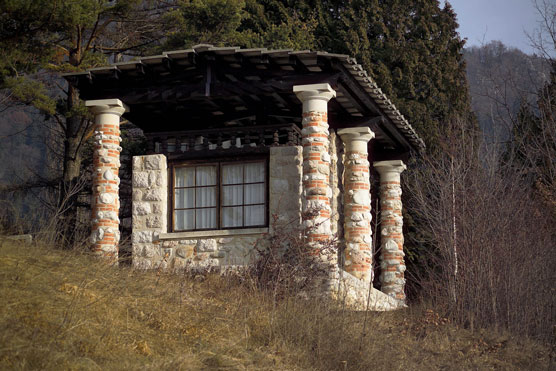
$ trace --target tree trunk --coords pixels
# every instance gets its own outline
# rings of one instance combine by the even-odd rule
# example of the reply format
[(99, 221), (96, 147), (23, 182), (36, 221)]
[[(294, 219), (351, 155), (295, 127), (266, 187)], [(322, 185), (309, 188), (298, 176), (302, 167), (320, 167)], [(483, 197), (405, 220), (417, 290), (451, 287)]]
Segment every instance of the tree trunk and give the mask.
[[(60, 191), (58, 205), (59, 224), (58, 231), (59, 238), (67, 247), (71, 246), (75, 243), (79, 231), (77, 213), (77, 205), (80, 188), (80, 178), (82, 158), (83, 143), (85, 135), (84, 130), (86, 130), (82, 117), (74, 115), (70, 115), (66, 120), (64, 144), (63, 171), (60, 186)], [(70, 112), (79, 105), (79, 92), (72, 86), (68, 85), (67, 107), (67, 111)], [(70, 54), (70, 64), (75, 66), (79, 65), (79, 52), (75, 51)]]

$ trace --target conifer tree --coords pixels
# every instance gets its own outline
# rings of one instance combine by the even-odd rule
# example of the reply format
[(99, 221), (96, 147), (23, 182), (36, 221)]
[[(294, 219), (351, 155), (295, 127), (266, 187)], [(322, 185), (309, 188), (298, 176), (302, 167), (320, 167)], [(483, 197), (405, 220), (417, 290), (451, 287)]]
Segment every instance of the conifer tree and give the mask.
[(188, 0), (178, 2), (178, 7), (166, 16), (168, 26), (167, 39), (156, 51), (188, 47), (201, 43), (208, 43), (218, 46), (237, 46), (247, 48), (289, 48), (297, 50), (315, 48), (315, 28), (317, 23), (311, 16), (301, 17), (297, 10), (280, 1), (242, 0)]
[(329, 37), (319, 37), (319, 48), (353, 55), (373, 77), (381, 88), (396, 104), (424, 139), (428, 146), (435, 150), (443, 133), (443, 123), (458, 116), (470, 118), (469, 103), (462, 49), (465, 43), (456, 32), (458, 26), (455, 13), (448, 2), (442, 9), (438, 0), (419, 0), (415, 1), (393, 0), (354, 0), (349, 2), (333, 1), (319, 8), (326, 13), (321, 17), (326, 23), (320, 30)]
[[(171, 33), (167, 47), (191, 46), (198, 42), (209, 42), (219, 45), (234, 45), (246, 47), (260, 47), (322, 50), (352, 55), (359, 61), (406, 116), (431, 148), (435, 151), (444, 129), (442, 123), (457, 117), (470, 118), (469, 103), (462, 49), (465, 43), (457, 33), (456, 15), (448, 2), (443, 8), (437, 0), (353, 0), (349, 1), (331, 0), (193, 0), (181, 2), (180, 10), (174, 14), (178, 20), (174, 25), (176, 30)], [(220, 21), (220, 28), (213, 26)], [(216, 28), (223, 31), (215, 33)]]
[[(63, 210), (65, 228), (74, 228), (76, 211), (76, 201), (75, 185), (80, 177), (85, 139), (91, 127), (77, 89), (70, 85), (63, 87), (52, 74), (82, 70), (106, 64), (110, 55), (126, 52), (130, 55), (133, 50), (159, 38), (156, 5), (150, 1), (130, 0), (111, 1), (107, 0), (11, 0), (0, 3), (0, 47), (4, 53), (0, 63), (0, 88), (7, 88), (9, 98), (34, 107), (55, 123), (60, 134), (61, 174), (58, 179), (59, 207), (66, 205)], [(35, 71), (41, 71), (40, 75), (28, 75)], [(67, 230), (61, 233), (67, 236), (72, 233)]]

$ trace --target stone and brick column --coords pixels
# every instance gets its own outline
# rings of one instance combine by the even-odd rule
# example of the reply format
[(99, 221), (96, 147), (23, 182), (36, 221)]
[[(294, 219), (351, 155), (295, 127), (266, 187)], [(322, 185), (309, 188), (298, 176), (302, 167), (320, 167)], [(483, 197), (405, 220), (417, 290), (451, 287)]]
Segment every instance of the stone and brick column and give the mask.
[(303, 176), (302, 183), (303, 189), (302, 208), (303, 212), (319, 210), (315, 216), (304, 222), (307, 227), (311, 228), (308, 233), (309, 242), (323, 241), (331, 238), (330, 218), (331, 214), (330, 202), (332, 193), (329, 181), (329, 174), (331, 162), (329, 151), (328, 108), (328, 101), (336, 95), (334, 91), (328, 83), (323, 84), (301, 85), (292, 87), (294, 92), (303, 104), (302, 136), (303, 154)]
[(392, 297), (404, 301), (405, 297), (404, 288), (405, 284), (404, 273), (406, 269), (404, 258), (403, 246), (404, 240), (402, 229), (403, 224), (401, 195), (400, 174), (406, 169), (406, 165), (400, 160), (384, 161), (375, 162), (374, 166), (380, 175), (380, 190), (379, 188), (380, 208), (381, 250), (380, 258), (381, 264), (381, 291)]
[(118, 258), (118, 245), (120, 237), (119, 226), (119, 183), (120, 153), (122, 149), (120, 145), (121, 140), (120, 133), (120, 116), (129, 109), (119, 99), (87, 100), (86, 105), (95, 116), (93, 164), (94, 169), (93, 178), (92, 225), (91, 243), (93, 244), (92, 249), (94, 253), (116, 263)]
[(368, 152), (367, 146), (369, 141), (374, 137), (374, 133), (367, 127), (342, 128), (338, 132), (345, 146), (344, 157), (344, 231), (346, 246), (344, 253), (344, 269), (356, 277), (367, 282), (372, 281), (372, 232), (370, 224), (371, 216), (370, 182)]

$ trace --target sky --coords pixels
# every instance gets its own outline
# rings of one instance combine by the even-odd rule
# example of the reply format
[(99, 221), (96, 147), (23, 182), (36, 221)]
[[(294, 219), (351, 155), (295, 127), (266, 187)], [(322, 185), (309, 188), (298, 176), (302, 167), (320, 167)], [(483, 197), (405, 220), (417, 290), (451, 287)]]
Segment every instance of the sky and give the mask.
[(533, 33), (537, 27), (538, 16), (531, 0), (447, 0), (456, 12), (459, 25), (459, 32), (461, 36), (468, 39), (466, 46), (479, 46), (493, 40), (499, 40), (508, 46), (516, 47), (524, 52), (530, 54), (534, 52), (527, 37), (524, 32)]

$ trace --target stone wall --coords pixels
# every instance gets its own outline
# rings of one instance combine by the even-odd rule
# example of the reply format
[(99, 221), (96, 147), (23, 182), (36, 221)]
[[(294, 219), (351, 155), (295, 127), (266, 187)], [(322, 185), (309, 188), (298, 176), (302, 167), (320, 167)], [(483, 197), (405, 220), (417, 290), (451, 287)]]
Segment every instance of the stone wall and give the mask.
[(166, 157), (162, 155), (150, 155), (148, 156), (137, 156), (133, 157), (132, 192), (132, 258), (134, 267), (147, 269), (157, 267), (161, 264), (164, 258), (160, 242), (160, 233), (167, 233), (168, 187), (168, 175)]
[(301, 224), (301, 215), (302, 173), (303, 151), (301, 146), (285, 146), (281, 147), (271, 147), (270, 151), (269, 170), (269, 220), (270, 232), (298, 229)]
[(265, 237), (266, 231), (265, 227), (240, 230), (227, 230), (162, 234), (160, 243), (161, 269), (181, 270), (185, 269), (196, 270), (211, 270), (215, 269), (222, 270), (230, 269), (250, 264), (256, 256), (256, 248), (263, 248), (267, 245)]
[(182, 269), (226, 269), (251, 264), (256, 257), (256, 248), (266, 248), (268, 229), (281, 233), (300, 225), (301, 215), (302, 147), (298, 146), (270, 148), (269, 171), (269, 200), (270, 228), (252, 228), (229, 230), (199, 231), (168, 233), (168, 190), (168, 173), (165, 155), (136, 156), (133, 161), (133, 231), (132, 235), (133, 253), (133, 265), (138, 268)]

